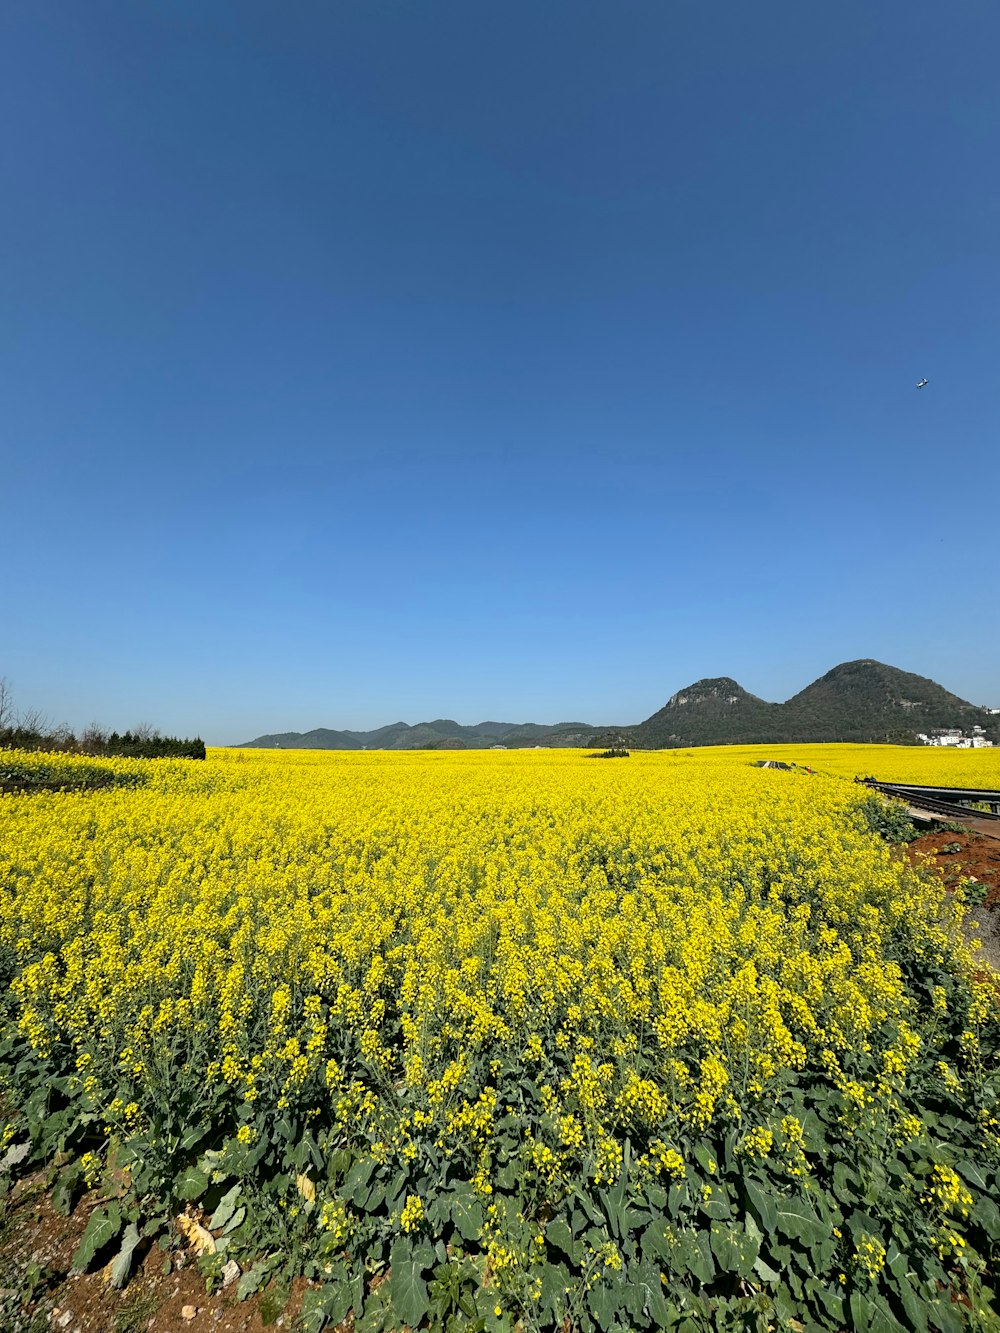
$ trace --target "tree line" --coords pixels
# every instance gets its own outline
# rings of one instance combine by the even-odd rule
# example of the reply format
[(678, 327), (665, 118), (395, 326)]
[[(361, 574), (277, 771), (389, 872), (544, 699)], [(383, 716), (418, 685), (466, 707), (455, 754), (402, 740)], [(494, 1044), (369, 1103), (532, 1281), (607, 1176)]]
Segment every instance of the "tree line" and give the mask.
[(0, 678), (0, 749), (45, 750), (100, 756), (119, 756), (148, 758), (171, 757), (206, 759), (206, 747), (201, 737), (183, 738), (164, 736), (151, 724), (140, 724), (122, 733), (107, 730), (95, 723), (88, 725), (78, 737), (67, 725), (53, 725), (38, 710), (16, 713), (8, 682)]

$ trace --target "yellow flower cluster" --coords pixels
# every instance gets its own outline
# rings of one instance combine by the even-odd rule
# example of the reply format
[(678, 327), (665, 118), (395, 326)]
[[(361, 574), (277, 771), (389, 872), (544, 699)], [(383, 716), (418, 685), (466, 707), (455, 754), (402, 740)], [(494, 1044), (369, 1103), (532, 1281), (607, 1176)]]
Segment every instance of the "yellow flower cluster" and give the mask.
[(885, 1266), (886, 1250), (880, 1241), (867, 1233), (863, 1233), (853, 1255), (855, 1265), (858, 1270), (872, 1280), (877, 1278)]
[[(119, 1131), (127, 1133), (186, 1078), (195, 1089), (224, 1084), (236, 1102), (331, 1116), (354, 1142), (366, 1137), (377, 1160), (413, 1158), (418, 1139), (475, 1158), (477, 1190), (490, 1196), (490, 1150), (513, 1061), (536, 1075), (544, 1105), (532, 1154), (549, 1178), (585, 1168), (598, 1180), (614, 1178), (626, 1136), (650, 1142), (649, 1173), (682, 1179), (686, 1164), (670, 1143), (719, 1119), (738, 1125), (752, 1105), (756, 1125), (792, 1075), (809, 1063), (825, 1071), (857, 1105), (900, 1091), (919, 1045), (898, 957), (919, 955), (936, 964), (962, 954), (955, 909), (864, 828), (854, 809), (868, 794), (832, 772), (929, 777), (958, 774), (951, 753), (835, 746), (780, 748), (820, 771), (810, 776), (751, 767), (757, 749), (634, 754), (628, 761), (596, 762), (574, 752), (365, 753), (212, 751), (205, 764), (144, 760), (145, 786), (0, 797), (0, 957), (10, 958), (19, 1029), (40, 1057), (59, 1061), (107, 1111), (117, 1095)], [(879, 1087), (850, 1081), (851, 1051), (875, 1052), (885, 1073)], [(758, 1157), (772, 1150), (771, 1132), (758, 1128), (743, 1137), (744, 1151)], [(791, 1168), (802, 1169), (795, 1127), (785, 1122), (779, 1138)], [(404, 1208), (404, 1229), (420, 1223), (416, 1196)], [(963, 754), (963, 779), (982, 754)], [(1000, 785), (984, 768), (976, 783)]]
[(973, 1198), (966, 1189), (957, 1173), (951, 1168), (942, 1164), (934, 1164), (925, 1190), (920, 1199), (934, 1211), (942, 1215), (960, 1212), (962, 1216), (967, 1216)]
[(417, 1229), (424, 1217), (423, 1203), (418, 1195), (409, 1195), (401, 1212), (400, 1223), (404, 1232), (411, 1232)]

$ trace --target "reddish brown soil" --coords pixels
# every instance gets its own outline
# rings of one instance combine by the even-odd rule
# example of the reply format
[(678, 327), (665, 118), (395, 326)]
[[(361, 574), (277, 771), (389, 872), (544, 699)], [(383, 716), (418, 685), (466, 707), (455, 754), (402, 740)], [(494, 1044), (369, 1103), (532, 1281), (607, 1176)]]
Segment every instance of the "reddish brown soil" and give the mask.
[(941, 876), (946, 889), (955, 888), (961, 879), (978, 881), (984, 893), (982, 904), (971, 908), (965, 926), (968, 939), (977, 947), (977, 976), (995, 986), (1000, 999), (1000, 840), (990, 828), (989, 834), (971, 830), (956, 832), (937, 829), (922, 835), (905, 849), (906, 857), (917, 867)]
[(937, 829), (922, 835), (908, 846), (907, 853), (913, 865), (932, 865), (943, 875), (946, 886), (953, 886), (961, 877), (974, 878), (987, 887), (984, 906), (1000, 908), (1000, 840), (977, 832), (953, 832)]
[[(70, 1274), (71, 1261), (92, 1209), (105, 1201), (95, 1193), (80, 1200), (68, 1219), (54, 1211), (41, 1173), (17, 1184), (8, 1207), (0, 1249), (0, 1327), (6, 1333), (43, 1333), (53, 1329), (62, 1333), (242, 1333), (265, 1333), (260, 1308), (261, 1294), (237, 1303), (234, 1288), (208, 1294), (196, 1264), (181, 1250), (162, 1251), (155, 1243), (147, 1252), (123, 1292), (110, 1289), (102, 1270), (76, 1275)], [(300, 1309), (306, 1282), (296, 1281), (287, 1309), (268, 1329), (290, 1330)], [(35, 1263), (44, 1271), (32, 1290), (27, 1289), (27, 1269)], [(193, 1319), (181, 1315), (186, 1306), (196, 1310)]]

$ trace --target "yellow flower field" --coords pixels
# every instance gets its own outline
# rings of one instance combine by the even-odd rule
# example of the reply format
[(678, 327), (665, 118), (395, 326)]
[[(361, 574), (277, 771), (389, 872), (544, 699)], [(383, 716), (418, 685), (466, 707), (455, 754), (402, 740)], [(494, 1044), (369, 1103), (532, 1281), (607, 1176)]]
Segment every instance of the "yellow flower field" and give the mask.
[(976, 749), (953, 749), (940, 747), (838, 744), (811, 745), (798, 744), (774, 746), (720, 747), (697, 752), (705, 755), (714, 754), (731, 761), (742, 759), (775, 758), (814, 768), (819, 773), (848, 778), (872, 776), (881, 781), (933, 786), (961, 786), (1000, 790), (1000, 747)]
[[(997, 1156), (997, 1117), (987, 1114), (996, 1045), (989, 988), (977, 982), (958, 924), (961, 908), (872, 833), (855, 775), (1000, 787), (1000, 753), (835, 745), (650, 752), (611, 762), (555, 751), (405, 753), (210, 751), (208, 761), (104, 761), (146, 785), (0, 797), (0, 964), (4, 971), (12, 1107), (58, 1080), (61, 1147), (87, 1151), (89, 1178), (130, 1161), (136, 1193), (196, 1200), (224, 1182), (243, 1191), (247, 1247), (294, 1230), (301, 1250), (350, 1277), (368, 1257), (393, 1254), (390, 1298), (406, 1323), (429, 1316), (430, 1246), (462, 1244), (491, 1329), (534, 1309), (536, 1323), (614, 1324), (623, 1262), (656, 1271), (656, 1292), (629, 1319), (669, 1326), (661, 1288), (675, 1268), (695, 1300), (744, 1298), (720, 1282), (729, 1261), (763, 1292), (775, 1286), (788, 1237), (776, 1221), (774, 1261), (766, 1261), (768, 1207), (752, 1212), (739, 1183), (750, 1175), (777, 1197), (804, 1201), (833, 1246), (820, 1262), (835, 1305), (853, 1285), (868, 1301), (880, 1291), (873, 1253), (831, 1236), (852, 1214), (811, 1182), (830, 1135), (951, 1168), (923, 1108), (945, 1096), (968, 1109), (965, 1150), (987, 1172)], [(970, 1224), (944, 1217), (920, 1170), (894, 1187), (923, 1220), (911, 1240), (940, 1267)], [(645, 1248), (600, 1200), (617, 1188), (658, 1237)], [(893, 1221), (868, 1204), (864, 1235), (891, 1255)], [(813, 776), (751, 767), (757, 757), (781, 757), (815, 768)], [(711, 1239), (713, 1218), (744, 1238), (728, 1260)], [(700, 1225), (708, 1226), (708, 1261), (696, 1255)], [(404, 1254), (416, 1285), (403, 1288)]]

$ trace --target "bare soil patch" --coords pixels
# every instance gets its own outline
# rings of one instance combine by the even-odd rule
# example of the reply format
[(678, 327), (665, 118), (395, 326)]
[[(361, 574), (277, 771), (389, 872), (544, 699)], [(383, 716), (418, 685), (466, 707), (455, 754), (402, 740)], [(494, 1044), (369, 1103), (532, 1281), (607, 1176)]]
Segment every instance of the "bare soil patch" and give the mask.
[(918, 838), (906, 847), (906, 855), (914, 866), (930, 869), (941, 875), (946, 889), (954, 889), (962, 879), (982, 886), (983, 902), (970, 910), (969, 916), (976, 929), (970, 931), (970, 938), (980, 941), (982, 948), (976, 957), (1000, 974), (1000, 838), (972, 830), (954, 831), (935, 829)]
[(149, 1247), (123, 1291), (110, 1288), (106, 1269), (77, 1275), (69, 1270), (92, 1209), (105, 1201), (96, 1191), (80, 1199), (69, 1217), (61, 1216), (53, 1207), (43, 1172), (20, 1181), (7, 1201), (0, 1225), (0, 1329), (5, 1333), (227, 1333), (263, 1333), (267, 1329), (293, 1330), (307, 1284), (303, 1279), (294, 1282), (287, 1308), (266, 1326), (261, 1315), (262, 1293), (238, 1303), (234, 1287), (209, 1293), (197, 1266), (182, 1249), (163, 1250), (156, 1243)]
[(927, 865), (927, 857), (943, 876), (946, 887), (953, 887), (961, 877), (972, 878), (986, 886), (985, 907), (1000, 907), (1000, 840), (975, 831), (963, 831), (959, 832), (936, 829), (919, 837), (907, 847), (908, 855), (914, 865)]

